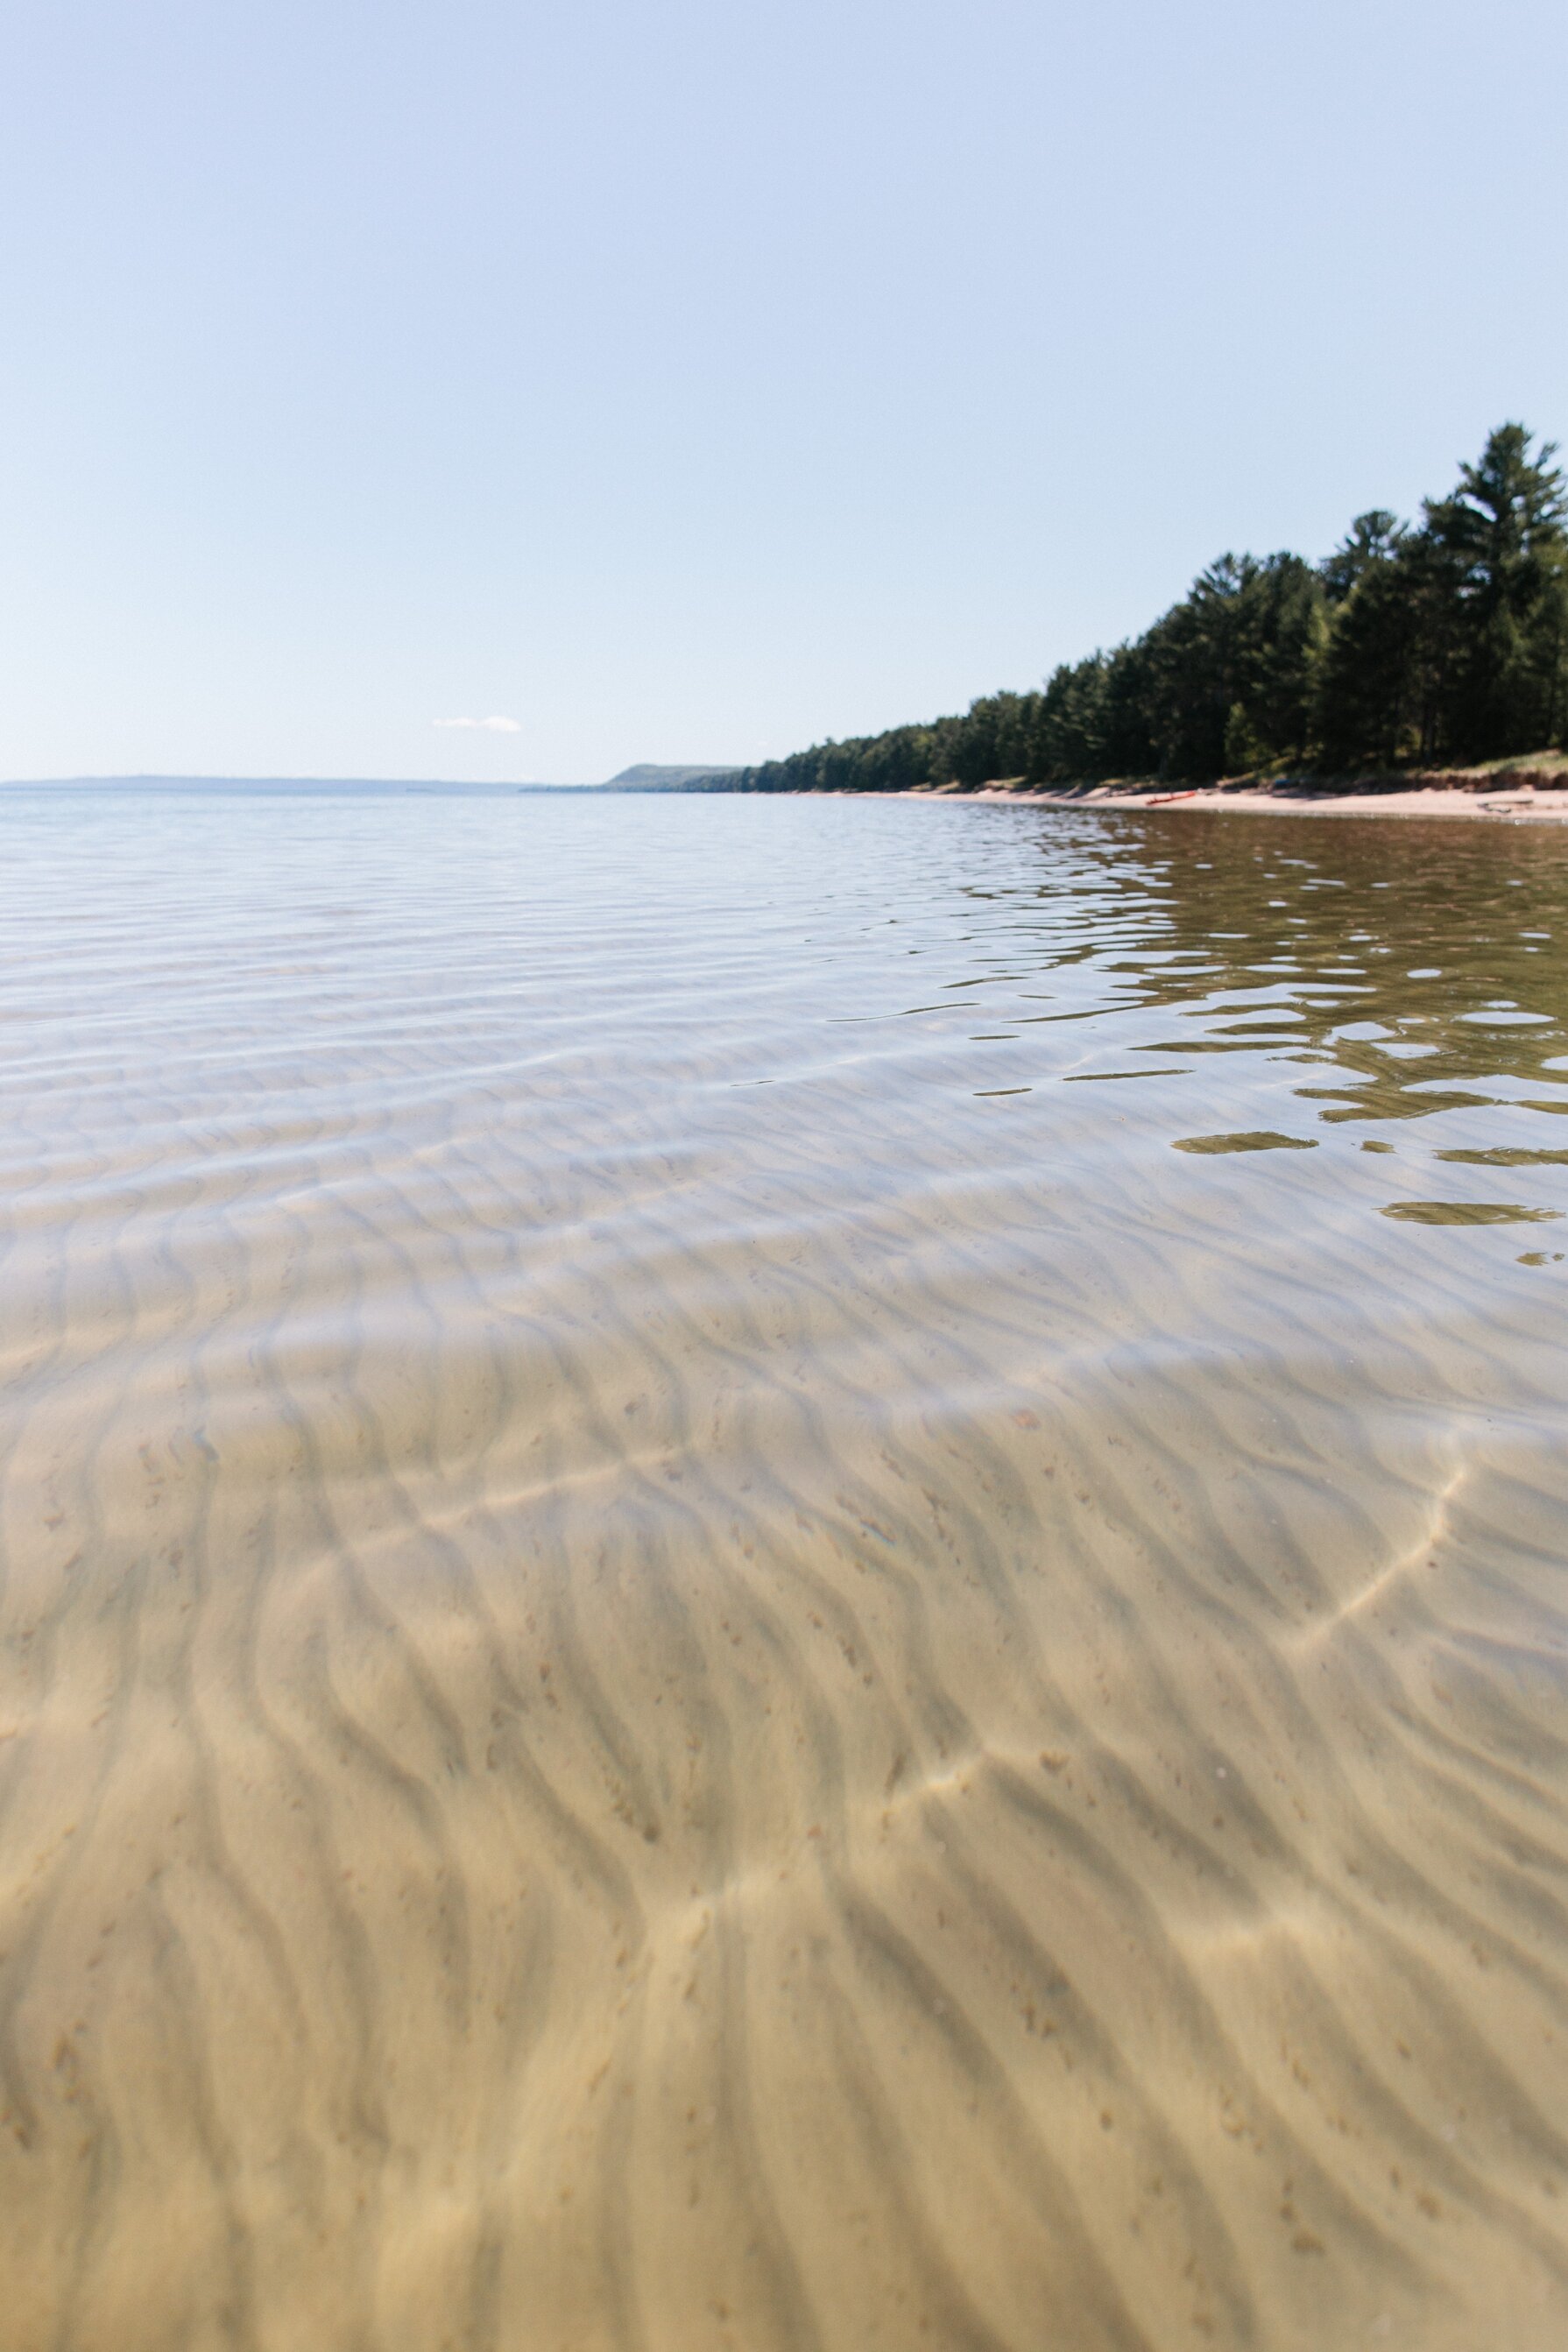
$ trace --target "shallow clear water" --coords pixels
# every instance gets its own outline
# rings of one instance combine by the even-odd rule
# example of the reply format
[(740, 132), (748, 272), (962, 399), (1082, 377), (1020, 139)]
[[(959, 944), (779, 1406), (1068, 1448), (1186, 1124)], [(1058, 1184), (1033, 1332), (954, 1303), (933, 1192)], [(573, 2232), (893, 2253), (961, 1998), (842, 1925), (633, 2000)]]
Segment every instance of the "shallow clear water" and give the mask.
[(0, 2303), (22, 2347), (1555, 2347), (1568, 2337), (1568, 1759), (1563, 1339), (1568, 1276), (1568, 834), (1540, 828), (809, 801), (13, 796), (0, 803), (0, 1128), (5, 1467), (0, 1636)]

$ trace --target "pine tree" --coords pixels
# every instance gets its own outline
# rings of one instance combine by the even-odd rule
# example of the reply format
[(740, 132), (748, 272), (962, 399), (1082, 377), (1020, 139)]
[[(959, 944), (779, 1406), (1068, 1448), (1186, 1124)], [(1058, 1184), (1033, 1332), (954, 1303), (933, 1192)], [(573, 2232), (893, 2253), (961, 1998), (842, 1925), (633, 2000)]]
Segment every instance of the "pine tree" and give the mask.
[(1368, 573), (1394, 555), (1405, 535), (1405, 527), (1392, 511), (1376, 508), (1357, 517), (1342, 543), (1320, 567), (1326, 594), (1331, 604), (1342, 604)]
[(1450, 498), (1426, 506), (1426, 530), (1453, 570), (1458, 642), (1448, 719), (1454, 746), (1462, 756), (1483, 759), (1540, 747), (1561, 732), (1564, 595), (1568, 589), (1568, 495), (1550, 442), (1531, 455), (1532, 436), (1522, 425), (1509, 422), (1490, 433), (1479, 463), (1462, 467), (1458, 486)]

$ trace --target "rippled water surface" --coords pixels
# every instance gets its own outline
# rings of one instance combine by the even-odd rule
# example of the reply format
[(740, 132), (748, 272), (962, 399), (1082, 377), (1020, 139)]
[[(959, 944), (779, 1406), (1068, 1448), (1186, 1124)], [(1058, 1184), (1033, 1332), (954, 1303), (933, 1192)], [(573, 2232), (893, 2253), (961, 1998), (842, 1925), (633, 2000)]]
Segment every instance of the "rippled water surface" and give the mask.
[(0, 1131), (5, 1465), (0, 1636), (0, 2334), (10, 2352), (1127, 2352), (1187, 2347), (1555, 2352), (1568, 2338), (1568, 832), (1498, 826), (804, 801), (79, 796), (0, 804)]

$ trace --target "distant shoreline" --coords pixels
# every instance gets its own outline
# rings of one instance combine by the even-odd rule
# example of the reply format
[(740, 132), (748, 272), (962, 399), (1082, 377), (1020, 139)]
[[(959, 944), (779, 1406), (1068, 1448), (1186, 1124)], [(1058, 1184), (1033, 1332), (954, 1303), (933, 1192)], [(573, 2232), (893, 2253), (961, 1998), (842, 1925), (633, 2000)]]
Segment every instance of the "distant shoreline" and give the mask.
[(133, 796), (140, 793), (186, 797), (274, 799), (390, 796), (501, 799), (533, 795), (595, 801), (609, 795), (673, 798), (718, 793), (762, 799), (853, 799), (1134, 812), (1166, 809), (1336, 816), (1507, 820), (1552, 824), (1568, 821), (1568, 755), (1553, 754), (1542, 761), (1473, 771), (1422, 772), (1350, 782), (1245, 777), (1194, 786), (1144, 780), (1051, 787), (1003, 779), (977, 786), (919, 785), (900, 790), (842, 786), (763, 787), (731, 782), (719, 771), (679, 783), (629, 782), (574, 786), (426, 780), (130, 776), (10, 781), (0, 784), (0, 796)]

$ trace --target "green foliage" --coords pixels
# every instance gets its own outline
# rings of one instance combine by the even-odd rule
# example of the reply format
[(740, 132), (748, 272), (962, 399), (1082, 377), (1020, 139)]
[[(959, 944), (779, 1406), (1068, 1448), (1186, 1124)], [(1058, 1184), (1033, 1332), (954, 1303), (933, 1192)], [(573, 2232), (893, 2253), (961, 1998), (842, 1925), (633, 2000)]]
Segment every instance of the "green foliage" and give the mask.
[(1568, 508), (1550, 443), (1531, 456), (1531, 436), (1511, 423), (1490, 434), (1479, 464), (1462, 467), (1456, 492), (1442, 501), (1426, 501), (1422, 527), (1407, 531), (1383, 514), (1363, 517), (1324, 570), (1335, 610), (1317, 682), (1317, 728), (1321, 756), (1328, 766), (1486, 760), (1561, 742), (1568, 715)]
[(1562, 743), (1568, 730), (1568, 493), (1551, 443), (1535, 447), (1527, 428), (1510, 422), (1497, 428), (1447, 499), (1424, 502), (1422, 523), (1411, 529), (1384, 509), (1359, 515), (1340, 548), (1317, 566), (1294, 554), (1222, 556), (1141, 639), (1055, 669), (1042, 691), (983, 696), (964, 714), (805, 751), (736, 776), (741, 789), (887, 791), (1019, 779), (1039, 786), (1086, 783), (1119, 776), (1196, 782), (1263, 769), (1344, 771), (1453, 760), (1479, 761)]
[(1280, 553), (1262, 562), (1226, 555), (1202, 573), (1188, 596), (1162, 619), (1144, 640), (1150, 663), (1146, 718), (1161, 776), (1197, 781), (1232, 771), (1227, 738), (1234, 735), (1252, 767), (1304, 758), (1309, 741), (1312, 665), (1321, 636), (1320, 614), (1324, 593), (1320, 575), (1300, 557)]
[(1386, 769), (1418, 755), (1426, 743), (1433, 683), (1430, 657), (1434, 615), (1426, 608), (1430, 551), (1403, 534), (1359, 567), (1334, 614), (1317, 676), (1316, 740), (1320, 759), (1333, 772), (1363, 762)]
[(1556, 445), (1547, 444), (1532, 458), (1530, 435), (1521, 424), (1506, 424), (1491, 434), (1477, 467), (1463, 466), (1458, 488), (1449, 499), (1426, 506), (1426, 529), (1449, 564), (1458, 624), (1447, 720), (1453, 748), (1462, 755), (1481, 758), (1521, 751), (1552, 740), (1561, 728), (1565, 588), (1568, 584), (1567, 506), (1562, 472), (1551, 466)]
[(1271, 755), (1268, 748), (1256, 731), (1244, 704), (1238, 700), (1231, 706), (1225, 730), (1223, 754), (1225, 771), (1227, 775), (1239, 775), (1255, 772), (1268, 765)]
[(1332, 605), (1342, 604), (1368, 572), (1395, 554), (1405, 536), (1403, 526), (1390, 510), (1376, 509), (1357, 517), (1344, 541), (1321, 566), (1326, 595)]

